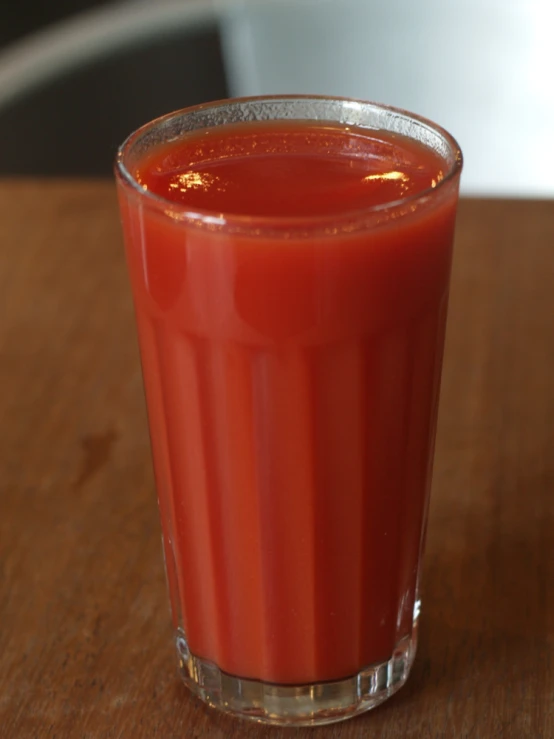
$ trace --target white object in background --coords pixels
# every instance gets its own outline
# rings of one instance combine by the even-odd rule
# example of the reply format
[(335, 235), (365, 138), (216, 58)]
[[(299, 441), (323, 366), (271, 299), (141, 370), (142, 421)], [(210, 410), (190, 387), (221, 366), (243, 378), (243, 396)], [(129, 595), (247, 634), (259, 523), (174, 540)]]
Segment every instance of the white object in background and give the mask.
[(461, 186), (464, 194), (514, 196), (554, 197), (554, 84), (553, 6), (546, 0), (467, 0), (457, 3), (434, 0), (244, 0), (230, 4), (224, 12), (223, 45), (231, 89), (233, 95), (253, 95), (275, 93), (310, 93), (348, 96), (389, 103), (424, 115), (443, 125), (458, 139), (466, 158)]
[(177, 29), (192, 31), (216, 23), (219, 12), (214, 0), (158, 0), (154, 3), (143, 0), (130, 0), (107, 4), (70, 16), (66, 19), (47, 26), (0, 50), (0, 110), (5, 106), (82, 65), (89, 65), (113, 53), (149, 42)]

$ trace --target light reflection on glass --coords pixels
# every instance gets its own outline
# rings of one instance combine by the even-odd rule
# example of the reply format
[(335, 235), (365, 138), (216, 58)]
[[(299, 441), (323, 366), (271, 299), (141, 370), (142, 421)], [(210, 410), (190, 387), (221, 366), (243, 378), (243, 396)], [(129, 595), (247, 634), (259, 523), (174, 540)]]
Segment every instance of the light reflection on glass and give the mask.
[(434, 188), (444, 179), (444, 174), (442, 170), (439, 170), (437, 177), (432, 179), (431, 183), (431, 187)]
[(190, 171), (176, 175), (174, 181), (169, 184), (170, 190), (177, 190), (183, 193), (195, 189), (201, 189), (206, 191), (209, 189), (215, 189), (218, 191), (223, 191), (226, 189), (223, 185), (220, 178), (211, 174), (194, 171)]
[(134, 175), (137, 182), (144, 191), (148, 190), (148, 187), (146, 183), (144, 183), (140, 175), (140, 171), (136, 171)]
[(369, 175), (363, 178), (365, 182), (366, 181), (376, 181), (395, 180), (399, 180), (403, 182), (409, 182), (409, 177), (406, 173), (398, 171), (392, 171), (388, 172)]

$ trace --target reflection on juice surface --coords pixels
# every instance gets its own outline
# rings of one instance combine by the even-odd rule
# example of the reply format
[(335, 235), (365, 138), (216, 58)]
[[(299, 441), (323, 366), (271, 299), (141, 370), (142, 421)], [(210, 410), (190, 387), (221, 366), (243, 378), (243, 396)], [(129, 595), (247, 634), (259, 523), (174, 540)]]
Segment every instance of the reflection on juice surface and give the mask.
[[(122, 196), (128, 260), (135, 302), (174, 616), (184, 629), (191, 652), (234, 675), (279, 683), (303, 683), (344, 678), (371, 664), (389, 659), (397, 642), (411, 632), (434, 439), (447, 302), (456, 193), (454, 184), (431, 202), (424, 201), (363, 229), (335, 228), (308, 235), (264, 231), (251, 235), (211, 225), (196, 226)], [(145, 188), (196, 210), (280, 219), (339, 214), (431, 189), (442, 177), (439, 160), (422, 146), (389, 134), (299, 123), (247, 124), (170, 144), (145, 161), (137, 176)]]

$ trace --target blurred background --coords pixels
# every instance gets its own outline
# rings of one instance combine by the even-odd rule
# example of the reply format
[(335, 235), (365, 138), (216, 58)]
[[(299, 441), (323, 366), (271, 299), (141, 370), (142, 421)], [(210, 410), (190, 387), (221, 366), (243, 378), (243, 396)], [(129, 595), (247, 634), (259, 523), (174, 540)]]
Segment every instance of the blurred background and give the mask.
[(547, 0), (465, 0), (461, 4), (438, 0), (236, 0), (55, 0), (47, 5), (36, 0), (21, 0), (17, 3), (3, 3), (0, 15), (0, 174), (109, 176), (116, 147), (130, 131), (153, 117), (177, 108), (233, 95), (297, 92), (352, 96), (398, 105), (436, 120), (457, 137), (465, 154), (463, 192), (477, 196), (554, 197), (554, 151), (552, 146), (554, 45), (552, 39), (554, 12)]

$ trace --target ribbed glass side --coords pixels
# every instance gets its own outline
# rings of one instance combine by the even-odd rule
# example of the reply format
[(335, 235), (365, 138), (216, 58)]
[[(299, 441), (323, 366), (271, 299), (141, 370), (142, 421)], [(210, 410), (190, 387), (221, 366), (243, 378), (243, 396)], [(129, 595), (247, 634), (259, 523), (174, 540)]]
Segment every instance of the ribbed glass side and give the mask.
[[(442, 311), (435, 311), (397, 332), (320, 347), (292, 347), (280, 352), (202, 338), (149, 319), (141, 321), (141, 345), (150, 365), (144, 368), (150, 408), (158, 409), (150, 419), (164, 533), (167, 570), (178, 640), (190, 684), (199, 671), (189, 665), (211, 665), (222, 674), (269, 685), (311, 685), (340, 682), (368, 669), (380, 671), (405, 644), (404, 677), (409, 669), (416, 593), (436, 408)], [(380, 690), (355, 699), (356, 711), (374, 704)]]
[(213, 707), (231, 714), (262, 723), (292, 726), (315, 726), (338, 722), (372, 709), (396, 693), (405, 683), (409, 675), (417, 650), (417, 622), (413, 623), (412, 635), (401, 640), (395, 647), (389, 660), (368, 666), (357, 673), (341, 680), (298, 685), (284, 685), (246, 679), (224, 673), (214, 664), (196, 657), (190, 653), (186, 639), (181, 631), (177, 631), (176, 642), (180, 673), (185, 683), (194, 694)]

